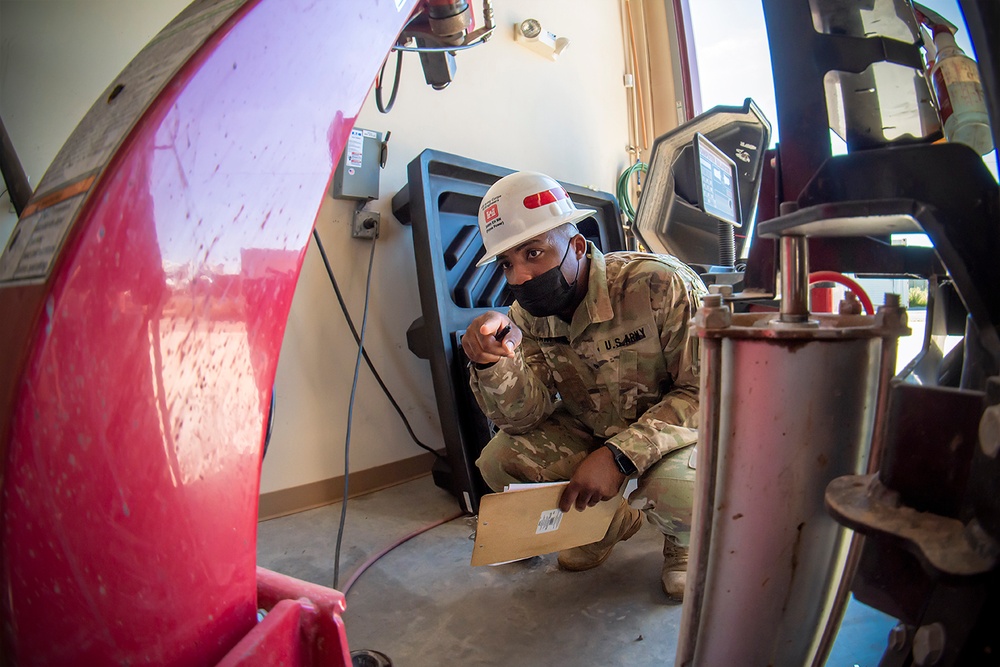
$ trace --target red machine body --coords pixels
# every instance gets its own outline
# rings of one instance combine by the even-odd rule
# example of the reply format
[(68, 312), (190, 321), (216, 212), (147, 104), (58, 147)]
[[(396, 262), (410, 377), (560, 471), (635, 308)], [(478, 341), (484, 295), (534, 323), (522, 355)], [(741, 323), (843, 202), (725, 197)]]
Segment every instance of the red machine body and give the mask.
[[(196, 2), (191, 9), (232, 13), (176, 71), (130, 129), (125, 127), (108, 163), (57, 193), (38, 192), (25, 216), (83, 192), (84, 200), (46, 278), (29, 284), (0, 284), (0, 348), (0, 472), (2, 476), (2, 656), (18, 665), (89, 664), (210, 665), (221, 661), (254, 627), (302, 638), (302, 617), (322, 617), (312, 624), (342, 638), (343, 598), (336, 591), (257, 576), (255, 548), (262, 440), (276, 364), (297, 279), (321, 197), (380, 64), (411, 11), (415, 0), (370, 3), (252, 0), (240, 3)], [(322, 599), (316, 604), (278, 600), (303, 595), (303, 586)], [(275, 605), (276, 616), (257, 626), (256, 609)], [(226, 664), (250, 664), (244, 647)], [(183, 15), (163, 32), (189, 30)], [(327, 646), (344, 661), (347, 644)], [(271, 647), (256, 664), (275, 664)]]

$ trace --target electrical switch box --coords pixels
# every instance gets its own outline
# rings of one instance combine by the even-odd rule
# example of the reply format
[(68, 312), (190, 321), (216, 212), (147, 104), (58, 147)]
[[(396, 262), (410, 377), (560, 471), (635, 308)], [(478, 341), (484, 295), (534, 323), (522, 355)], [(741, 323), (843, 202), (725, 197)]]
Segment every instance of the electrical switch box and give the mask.
[(381, 133), (361, 128), (353, 128), (334, 174), (331, 197), (338, 199), (369, 200), (378, 198), (379, 190), (379, 175), (383, 142)]

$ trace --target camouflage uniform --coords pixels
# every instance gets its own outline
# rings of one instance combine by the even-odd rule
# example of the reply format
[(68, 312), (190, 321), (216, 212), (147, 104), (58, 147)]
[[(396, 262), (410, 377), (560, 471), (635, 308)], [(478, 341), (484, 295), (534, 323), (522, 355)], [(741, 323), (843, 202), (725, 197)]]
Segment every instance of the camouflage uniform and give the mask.
[(616, 445), (638, 468), (639, 486), (629, 499), (632, 505), (645, 510), (648, 520), (684, 547), (689, 539), (694, 477), (693, 455), (698, 415), (698, 338), (689, 334), (688, 324), (706, 291), (701, 279), (688, 267), (670, 256), (618, 252), (605, 255), (589, 244), (590, 266), (587, 294), (569, 324), (557, 317), (534, 318), (515, 303), (508, 314), (524, 335), (515, 356), (471, 373), (471, 386), (484, 413), (502, 430), (485, 447), (477, 464), (490, 487), (498, 491), (507, 483), (568, 480), (579, 463), (591, 452), (606, 442)]

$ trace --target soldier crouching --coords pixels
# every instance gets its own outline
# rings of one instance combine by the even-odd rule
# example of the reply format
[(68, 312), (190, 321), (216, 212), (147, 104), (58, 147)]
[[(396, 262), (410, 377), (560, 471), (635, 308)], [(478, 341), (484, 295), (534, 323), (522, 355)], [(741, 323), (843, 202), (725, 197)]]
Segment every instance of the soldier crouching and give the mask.
[(687, 266), (668, 256), (625, 252), (603, 254), (579, 233), (575, 224), (592, 214), (576, 208), (557, 181), (536, 172), (517, 172), (492, 185), (480, 207), (479, 223), (487, 253), (479, 264), (498, 260), (516, 300), (507, 314), (489, 311), (472, 321), (462, 338), (463, 349), (472, 362), (471, 385), (481, 409), (501, 430), (484, 449), (476, 465), (494, 492), (511, 483), (570, 480), (559, 502), (562, 511), (581, 510), (618, 495), (628, 477), (638, 476), (638, 488), (620, 505), (603, 540), (561, 552), (557, 559), (561, 568), (579, 572), (602, 564), (616, 543), (627, 540), (640, 529), (643, 515), (664, 534), (663, 591), (673, 599), (683, 598), (694, 486), (694, 454), (698, 413), (698, 337), (689, 335), (688, 324), (706, 291), (701, 279)]

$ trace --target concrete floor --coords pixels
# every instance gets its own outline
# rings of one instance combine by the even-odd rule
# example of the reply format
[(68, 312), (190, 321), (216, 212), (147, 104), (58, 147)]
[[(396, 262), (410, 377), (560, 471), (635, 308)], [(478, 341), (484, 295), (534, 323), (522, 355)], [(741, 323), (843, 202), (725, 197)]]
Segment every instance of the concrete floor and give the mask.
[[(554, 554), (498, 567), (471, 567), (470, 519), (463, 517), (438, 526), (394, 549), (368, 569), (348, 592), (345, 622), (351, 650), (372, 649), (386, 654), (396, 667), (592, 665), (673, 665), (682, 606), (669, 603), (659, 586), (662, 536), (648, 524), (628, 542), (618, 545), (609, 560), (594, 570), (575, 574), (558, 570)], [(455, 499), (435, 486), (429, 476), (349, 501), (339, 579), (342, 588), (356, 568), (376, 552), (415, 530), (459, 511)], [(259, 523), (258, 564), (310, 582), (332, 586), (339, 504)], [(879, 661), (894, 620), (852, 599), (828, 663), (832, 667), (874, 667)]]

